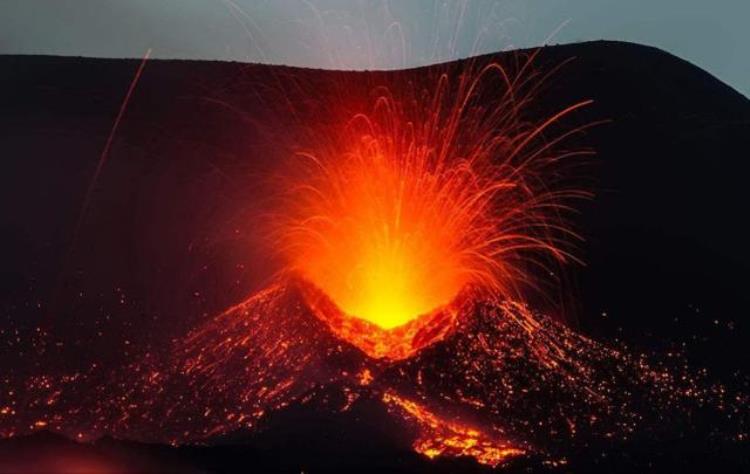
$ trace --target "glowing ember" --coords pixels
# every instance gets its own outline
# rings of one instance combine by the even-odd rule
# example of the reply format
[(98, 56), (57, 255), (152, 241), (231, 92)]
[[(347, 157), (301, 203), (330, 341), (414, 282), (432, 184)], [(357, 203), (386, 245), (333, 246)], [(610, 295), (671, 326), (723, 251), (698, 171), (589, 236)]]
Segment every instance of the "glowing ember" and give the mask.
[(443, 420), (416, 402), (401, 397), (390, 391), (383, 394), (383, 401), (389, 405), (397, 406), (418, 423), (421, 429), (421, 435), (413, 444), (415, 451), (431, 458), (439, 456), (471, 456), (481, 463), (490, 465), (494, 467), (510, 458), (525, 454), (524, 450), (511, 446), (507, 443), (494, 440), (478, 429)]
[[(311, 151), (298, 152), (298, 161), (290, 168), (303, 170), (288, 182), (289, 202), (281, 217), (280, 239), (291, 269), (318, 288), (331, 301), (322, 318), (331, 322), (340, 335), (375, 357), (405, 357), (450, 329), (441, 327), (433, 336), (415, 345), (414, 334), (425, 333), (424, 327), (452, 322), (450, 304), (467, 288), (500, 298), (518, 296), (521, 289), (535, 279), (528, 270), (535, 265), (546, 267), (548, 260), (564, 261), (569, 257), (561, 238), (570, 234), (560, 217), (565, 199), (583, 194), (567, 189), (552, 189), (544, 169), (561, 158), (551, 150), (555, 141), (535, 145), (535, 140), (559, 118), (589, 102), (576, 104), (533, 127), (521, 121), (518, 105), (529, 98), (521, 95), (504, 68), (495, 62), (485, 67), (446, 72), (421, 88), (410, 84), (402, 89), (378, 88), (370, 110), (354, 113), (336, 130), (318, 131), (315, 136), (334, 135)], [(496, 93), (499, 86), (504, 98), (487, 107), (481, 99), (485, 87)], [(339, 322), (343, 319), (356, 319), (360, 322)]]
[[(693, 373), (676, 353), (663, 358), (634, 354), (622, 347), (615, 350), (586, 338), (519, 303), (484, 301), (468, 298), (457, 309), (455, 329), (441, 341), (404, 360), (386, 361), (369, 358), (339, 338), (313, 314), (297, 284), (282, 281), (274, 284), (240, 304), (210, 318), (168, 349), (168, 357), (143, 356), (114, 371), (97, 365), (80, 373), (48, 375), (49, 364), (40, 364), (33, 374), (12, 372), (0, 380), (0, 391), (9, 395), (0, 411), (0, 437), (11, 437), (49, 429), (80, 441), (90, 441), (105, 435), (148, 442), (179, 444), (211, 441), (239, 430), (254, 429), (265, 416), (294, 405), (307, 404), (309, 410), (326, 410), (327, 417), (352, 411), (353, 423), (361, 400), (378, 400), (385, 405), (396, 424), (411, 433), (406, 446), (428, 457), (469, 456), (484, 464), (495, 465), (525, 454), (542, 455), (558, 465), (568, 452), (605, 439), (616, 444), (637, 436), (645, 440), (658, 439), (668, 417), (668, 440), (677, 432), (692, 433), (697, 414), (710, 410), (723, 433), (741, 441), (747, 438), (748, 396), (706, 381), (704, 372)], [(47, 347), (55, 340), (40, 334)]]

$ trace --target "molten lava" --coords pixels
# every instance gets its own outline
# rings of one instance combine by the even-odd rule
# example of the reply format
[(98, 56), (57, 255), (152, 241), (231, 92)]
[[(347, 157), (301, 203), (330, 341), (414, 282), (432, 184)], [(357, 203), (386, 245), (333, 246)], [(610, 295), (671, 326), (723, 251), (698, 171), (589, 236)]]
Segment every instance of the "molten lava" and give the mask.
[(408, 162), (382, 154), (379, 143), (373, 139), (360, 150), (325, 171), (329, 181), (319, 183), (315, 190), (320, 202), (310, 202), (310, 237), (305, 236), (295, 263), (303, 275), (322, 290), (347, 314), (353, 315), (387, 330), (403, 325), (450, 302), (470, 280), (471, 264), (461, 253), (461, 229), (470, 225), (471, 216), (460, 207), (465, 193), (471, 192), (469, 175), (448, 180), (435, 169), (417, 169)]
[(489, 437), (478, 429), (443, 420), (416, 402), (406, 399), (391, 391), (384, 393), (382, 399), (390, 407), (396, 407), (403, 411), (407, 416), (414, 419), (421, 428), (422, 434), (413, 444), (414, 450), (430, 458), (447, 455), (454, 456), (471, 456), (479, 462), (494, 467), (511, 458), (525, 454), (524, 450), (513, 446), (506, 442), (495, 440)]
[[(549, 261), (561, 262), (570, 257), (559, 242), (569, 241), (567, 227), (558, 219), (566, 198), (577, 195), (570, 190), (552, 190), (543, 169), (552, 162), (559, 172), (559, 156), (551, 150), (556, 141), (544, 142), (538, 140), (546, 129), (565, 114), (589, 103), (581, 102), (536, 125), (524, 124), (519, 115), (519, 104), (528, 99), (521, 90), (521, 81), (509, 79), (509, 73), (497, 63), (444, 73), (422, 85), (396, 83), (378, 87), (368, 109), (352, 112), (337, 128), (315, 131), (315, 149), (300, 151), (290, 169), (298, 171), (288, 184), (289, 198), (281, 219), (280, 240), (292, 270), (323, 293), (332, 303), (322, 319), (335, 322), (333, 330), (374, 357), (404, 358), (435, 338), (426, 337), (417, 345), (413, 337), (437, 321), (450, 322), (451, 305), (461, 292), (470, 288), (498, 298), (517, 297), (523, 284), (533, 279), (529, 271), (535, 264), (547, 270)], [(503, 99), (486, 105), (481, 92), (486, 88), (496, 96), (499, 86)], [(360, 322), (341, 323), (340, 318), (356, 319)], [(445, 334), (447, 327), (433, 333)]]
[[(466, 163), (454, 165), (449, 169), (429, 156), (405, 156), (401, 150), (387, 149), (376, 137), (362, 136), (360, 147), (342, 159), (319, 169), (320, 175), (313, 177), (300, 202), (301, 217), (288, 234), (294, 268), (306, 279), (328, 296), (344, 315), (353, 316), (368, 324), (367, 334), (384, 332), (381, 342), (391, 330), (408, 331), (411, 322), (431, 319), (431, 315), (451, 302), (465, 286), (480, 279), (492, 279), (491, 269), (486, 269), (477, 250), (481, 245), (481, 230), (490, 225), (482, 222), (490, 196), (482, 198), (483, 184)], [(378, 355), (389, 355), (388, 343)]]

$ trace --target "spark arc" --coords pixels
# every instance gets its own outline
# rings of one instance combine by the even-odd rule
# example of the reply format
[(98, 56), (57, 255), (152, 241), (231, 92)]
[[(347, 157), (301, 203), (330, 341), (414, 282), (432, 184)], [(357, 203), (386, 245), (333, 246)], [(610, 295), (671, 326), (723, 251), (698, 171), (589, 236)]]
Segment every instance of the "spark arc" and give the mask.
[[(523, 79), (523, 68), (513, 76), (497, 62), (460, 70), (447, 70), (420, 85), (412, 82), (375, 86), (369, 104), (342, 120), (338, 128), (314, 131), (314, 148), (298, 150), (291, 168), (298, 170), (283, 187), (289, 191), (279, 227), (279, 240), (291, 270), (317, 289), (315, 301), (327, 300), (322, 315), (342, 336), (375, 357), (406, 357), (435, 338), (415, 336), (427, 332), (437, 337), (445, 334), (452, 319), (451, 306), (461, 293), (478, 292), (497, 298), (518, 297), (524, 287), (536, 284), (533, 269), (571, 258), (565, 247), (571, 234), (559, 217), (567, 199), (582, 195), (571, 189), (550, 188), (545, 170), (562, 157), (554, 151), (555, 141), (539, 141), (543, 132), (566, 114), (589, 103), (582, 101), (536, 125), (523, 122), (520, 111), (534, 92)], [(498, 87), (504, 91), (502, 99), (487, 106), (481, 95), (490, 88), (496, 95)]]

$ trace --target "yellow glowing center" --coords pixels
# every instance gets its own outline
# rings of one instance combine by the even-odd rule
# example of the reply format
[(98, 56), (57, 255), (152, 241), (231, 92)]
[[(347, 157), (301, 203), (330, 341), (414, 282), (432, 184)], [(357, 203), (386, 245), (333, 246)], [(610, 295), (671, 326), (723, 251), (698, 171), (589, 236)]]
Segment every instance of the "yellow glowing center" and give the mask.
[(450, 302), (467, 282), (467, 273), (462, 263), (462, 255), (457, 250), (457, 241), (465, 230), (465, 220), (453, 193), (441, 186), (437, 178), (422, 172), (415, 176), (392, 161), (376, 157), (365, 157), (328, 172), (327, 179), (335, 179), (320, 186), (303, 209), (306, 220), (291, 236), (295, 266), (311, 282), (327, 294), (344, 313), (371, 322), (384, 329), (390, 329), (405, 324)]
[(441, 258), (437, 255), (429, 256), (414, 243), (405, 245), (396, 242), (391, 245), (375, 245), (369, 249), (363, 249), (360, 259), (343, 256), (343, 260), (351, 263), (350, 267), (344, 269), (343, 280), (337, 281), (336, 277), (320, 283), (321, 288), (333, 299), (344, 312), (373, 323), (385, 329), (393, 328), (404, 324), (449, 302), (459, 289), (459, 282), (450, 277), (446, 279), (445, 270), (438, 262), (429, 262), (429, 258)]

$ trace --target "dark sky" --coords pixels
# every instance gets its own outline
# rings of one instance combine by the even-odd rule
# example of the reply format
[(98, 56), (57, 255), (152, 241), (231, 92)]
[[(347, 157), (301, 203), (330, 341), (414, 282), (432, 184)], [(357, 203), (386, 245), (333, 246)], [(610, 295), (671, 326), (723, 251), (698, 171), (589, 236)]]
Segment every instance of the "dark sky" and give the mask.
[(0, 5), (0, 53), (49, 54), (118, 57), (139, 57), (152, 47), (153, 57), (225, 59), (337, 68), (388, 68), (421, 64), (483, 52), (543, 44), (598, 39), (624, 40), (658, 46), (700, 66), (746, 94), (750, 94), (750, 60), (746, 48), (750, 43), (750, 0), (739, 0), (311, 0), (1, 0)]

